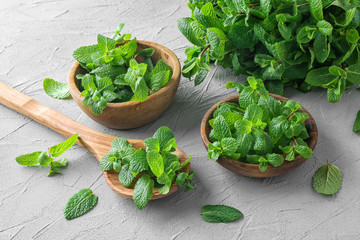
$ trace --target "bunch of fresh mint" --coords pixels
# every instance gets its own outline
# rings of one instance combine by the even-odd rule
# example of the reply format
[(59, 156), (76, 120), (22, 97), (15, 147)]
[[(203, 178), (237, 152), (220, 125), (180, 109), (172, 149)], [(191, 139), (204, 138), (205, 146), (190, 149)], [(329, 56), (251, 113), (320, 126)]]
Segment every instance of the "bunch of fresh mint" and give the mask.
[(63, 142), (53, 146), (49, 148), (48, 152), (43, 151), (39, 151), (27, 154), (22, 155), (17, 157), (16, 158), (17, 163), (24, 166), (33, 166), (38, 164), (42, 167), (51, 166), (47, 176), (51, 176), (58, 173), (62, 173), (57, 168), (67, 167), (68, 162), (66, 158), (62, 158), (55, 161), (53, 157), (58, 157), (75, 144), (78, 138), (78, 134), (75, 134)]
[(312, 150), (304, 140), (310, 138), (305, 125), (305, 120), (309, 118), (309, 115), (300, 111), (303, 107), (298, 103), (291, 100), (287, 100), (282, 103), (271, 96), (269, 96), (262, 80), (252, 77), (248, 77), (248, 86), (234, 82), (227, 83), (227, 88), (235, 88), (240, 94), (238, 103), (230, 102), (226, 102), (219, 105), (215, 111), (209, 123), (212, 128), (209, 135), (210, 142), (208, 146), (208, 158), (216, 161), (220, 156), (227, 157), (235, 160), (259, 165), (259, 171), (265, 172), (269, 164), (275, 167), (282, 165), (284, 160), (293, 161), (298, 154), (306, 158), (312, 157)]
[[(120, 24), (117, 29), (115, 34), (112, 39), (99, 34), (97, 37), (97, 45), (85, 46), (79, 48), (74, 51), (73, 56), (88, 73), (84, 75), (80, 74), (76, 77), (81, 80), (81, 95), (84, 97), (83, 102), (84, 106), (91, 107), (92, 113), (99, 116), (108, 103), (112, 102), (145, 101), (149, 95), (157, 91), (166, 85), (172, 77), (172, 69), (163, 60), (158, 60), (155, 66), (151, 58), (155, 49), (148, 48), (137, 51), (137, 42), (136, 38), (130, 40), (131, 34), (119, 34), (125, 24)], [(140, 64), (136, 59), (138, 55), (144, 60)]]
[(174, 181), (180, 187), (186, 183), (185, 192), (195, 187), (191, 184), (193, 176), (193, 172), (189, 174), (181, 170), (189, 163), (191, 156), (182, 166), (176, 154), (171, 153), (176, 150), (177, 144), (172, 131), (167, 127), (163, 126), (158, 129), (151, 138), (145, 139), (144, 144), (147, 149), (140, 149), (136, 150), (126, 139), (121, 137), (113, 140), (111, 150), (101, 159), (100, 166), (103, 171), (116, 170), (119, 174), (119, 182), (125, 187), (131, 187), (136, 180), (133, 196), (134, 203), (140, 210), (144, 208), (153, 195), (153, 189), (158, 187), (158, 192), (164, 195), (168, 193)]
[(225, 68), (233, 68), (234, 75), (245, 74), (266, 80), (265, 84), (270, 92), (282, 95), (284, 84), (290, 85), (304, 91), (310, 90), (316, 85), (327, 89), (328, 101), (333, 102), (339, 101), (345, 90), (355, 84), (360, 84), (360, 51), (359, 44), (360, 2), (355, 0), (297, 0), (293, 1), (283, 0), (262, 0), (258, 1), (232, 0), (189, 0), (188, 5), (192, 12), (191, 17), (178, 19), (178, 27), (183, 34), (194, 46), (185, 50), (187, 59), (183, 68), (183, 76), (190, 78), (195, 77), (195, 85), (200, 84), (205, 78), (209, 69), (209, 62), (214, 62), (221, 65)]

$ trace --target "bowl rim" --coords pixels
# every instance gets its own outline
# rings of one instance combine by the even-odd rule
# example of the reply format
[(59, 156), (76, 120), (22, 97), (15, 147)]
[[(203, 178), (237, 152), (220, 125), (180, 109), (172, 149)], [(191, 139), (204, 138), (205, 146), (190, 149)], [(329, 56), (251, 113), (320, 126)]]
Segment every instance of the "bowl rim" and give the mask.
[[(297, 155), (293, 161), (285, 161), (281, 166), (277, 167), (273, 167), (272, 165), (268, 165), (268, 169), (264, 172), (259, 172), (258, 165), (254, 164), (246, 163), (234, 160), (230, 158), (220, 156), (217, 162), (222, 165), (221, 160), (229, 161), (237, 165), (243, 169), (255, 173), (255, 172), (260, 175), (264, 175), (265, 178), (271, 175), (266, 174), (268, 170), (272, 171), (276, 170), (285, 169), (292, 169), (302, 164), (306, 159), (300, 155)], [(209, 139), (206, 133), (206, 129), (211, 126), (207, 123), (213, 116), (214, 111), (216, 110), (219, 104), (226, 102), (238, 102), (239, 94), (237, 94), (224, 99), (214, 104), (205, 114), (202, 120), (201, 125), (201, 137), (204, 145), (206, 149), (208, 149)], [(307, 124), (305, 125), (311, 128), (309, 135), (310, 137), (308, 141), (308, 146), (313, 150), (314, 150), (317, 142), (318, 134), (317, 126), (314, 119), (310, 113), (302, 106), (301, 112), (307, 113), (310, 117), (306, 120)], [(269, 95), (282, 102), (286, 100), (290, 100), (291, 99), (278, 95), (269, 93)], [(270, 176), (276, 176), (275, 174)]]
[[(172, 69), (173, 73), (168, 83), (158, 91), (148, 96), (146, 100), (142, 102), (137, 101), (137, 100), (119, 103), (107, 103), (107, 107), (129, 107), (138, 105), (151, 100), (157, 97), (170, 89), (180, 81), (181, 67), (179, 60), (175, 53), (168, 48), (158, 43), (142, 40), (137, 40), (137, 43), (151, 48), (158, 49), (162, 52), (166, 53), (169, 57), (175, 61), (175, 65)], [(75, 82), (76, 82), (76, 70), (81, 67), (78, 61), (75, 61), (71, 67), (68, 76), (68, 84), (70, 92), (73, 98), (75, 97), (78, 98), (83, 99), (83, 97)]]

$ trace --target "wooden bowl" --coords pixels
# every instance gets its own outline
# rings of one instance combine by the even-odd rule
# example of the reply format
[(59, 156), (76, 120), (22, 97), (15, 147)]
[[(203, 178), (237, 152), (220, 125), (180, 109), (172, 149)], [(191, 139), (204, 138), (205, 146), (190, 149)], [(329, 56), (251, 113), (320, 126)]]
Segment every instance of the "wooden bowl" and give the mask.
[(80, 82), (76, 77), (77, 74), (83, 74), (87, 71), (81, 67), (77, 61), (73, 65), (70, 70), (68, 77), (68, 83), (70, 92), (72, 97), (82, 110), (91, 118), (97, 122), (107, 127), (117, 129), (129, 129), (143, 126), (155, 120), (170, 106), (171, 102), (175, 95), (180, 81), (181, 67), (177, 56), (169, 49), (159, 44), (146, 41), (138, 40), (138, 51), (147, 48), (153, 48), (155, 51), (151, 58), (155, 64), (160, 59), (161, 59), (172, 68), (173, 74), (167, 85), (148, 97), (146, 101), (142, 102), (137, 101), (133, 101), (121, 103), (108, 103), (101, 115), (94, 115), (91, 111), (91, 107), (85, 107), (82, 103), (83, 98), (79, 90)]
[[(306, 159), (300, 155), (297, 155), (294, 161), (285, 161), (282, 165), (278, 167), (273, 167), (270, 164), (265, 172), (260, 172), (258, 166), (254, 164), (245, 163), (233, 160), (229, 158), (225, 158), (220, 156), (217, 162), (224, 167), (236, 173), (246, 176), (260, 178), (276, 176), (285, 174), (292, 170), (296, 168), (306, 161)], [(219, 104), (226, 102), (233, 102), (238, 103), (239, 94), (235, 96), (232, 96), (221, 101), (212, 106), (207, 112), (204, 117), (201, 124), (201, 135), (205, 148), (208, 149), (209, 139), (208, 137), (212, 126), (209, 125), (209, 120), (213, 118), (213, 114)], [(318, 133), (316, 124), (312, 116), (306, 109), (302, 108), (300, 111), (308, 114), (309, 116), (305, 123), (307, 129), (309, 133), (310, 138), (306, 140), (306, 141), (311, 149), (314, 150), (317, 141)], [(279, 100), (282, 102), (289, 99), (282, 96), (277, 95), (273, 94), (268, 94)]]

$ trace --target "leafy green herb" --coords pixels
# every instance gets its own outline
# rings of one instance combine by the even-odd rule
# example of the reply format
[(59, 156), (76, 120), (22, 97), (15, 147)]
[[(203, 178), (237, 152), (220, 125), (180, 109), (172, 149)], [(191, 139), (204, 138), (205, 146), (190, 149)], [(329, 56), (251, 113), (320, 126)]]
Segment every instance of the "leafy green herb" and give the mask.
[(243, 217), (243, 214), (238, 210), (232, 207), (224, 205), (206, 205), (202, 207), (201, 215), (204, 220), (208, 222), (219, 223), (225, 223), (232, 222), (238, 220)]
[(95, 195), (93, 193), (90, 189), (82, 189), (71, 197), (68, 201), (64, 210), (64, 214), (66, 219), (70, 220), (80, 216), (91, 210), (96, 204), (99, 198)]
[(353, 127), (353, 132), (356, 133), (360, 133), (360, 111), (358, 111)]
[(45, 91), (46, 94), (54, 98), (63, 99), (69, 98), (70, 97), (70, 93), (67, 84), (61, 83), (54, 80), (50, 78), (46, 78), (43, 82), (43, 87)]
[[(359, 12), (360, 2), (347, 0), (341, 1), (302, 0), (296, 1), (279, 0), (275, 1), (262, 0), (258, 1), (247, 1), (229, 0), (209, 1), (189, 0), (188, 6), (191, 11), (191, 17), (182, 18), (178, 20), (178, 28), (193, 46), (185, 50), (186, 58), (183, 68), (183, 76), (191, 79), (195, 78), (195, 85), (201, 84), (210, 69), (209, 64), (213, 62), (227, 68), (233, 69), (234, 75), (245, 74), (266, 80), (265, 84), (271, 92), (282, 95), (284, 86), (292, 86), (302, 91), (308, 91), (317, 86), (327, 89), (329, 102), (337, 102), (343, 94), (345, 89), (355, 84), (360, 84), (360, 54), (359, 39), (360, 23)], [(248, 92), (248, 101), (252, 101), (252, 94)]]
[(73, 136), (61, 143), (53, 146), (49, 148), (48, 152), (43, 151), (39, 151), (27, 154), (22, 155), (17, 157), (16, 158), (17, 163), (24, 166), (33, 166), (38, 164), (42, 167), (50, 166), (49, 172), (47, 176), (51, 176), (57, 173), (62, 173), (56, 168), (66, 167), (68, 163), (66, 158), (62, 158), (58, 160), (53, 159), (56, 157), (58, 157), (75, 144), (78, 138), (78, 134), (74, 134)]
[(276, 167), (281, 166), (284, 161), (293, 161), (298, 154), (306, 158), (312, 157), (312, 150), (304, 140), (310, 138), (304, 123), (309, 116), (305, 113), (300, 111), (302, 107), (299, 103), (289, 100), (281, 102), (269, 95), (262, 80), (249, 77), (246, 85), (230, 82), (227, 84), (227, 88), (235, 88), (240, 94), (238, 104), (234, 103), (224, 103), (219, 105), (213, 116), (209, 123), (212, 128), (209, 138), (211, 141), (208, 146), (208, 159), (215, 161), (221, 156), (235, 160), (258, 165), (261, 172), (266, 171), (269, 165)]
[[(130, 40), (131, 34), (120, 34), (125, 24), (119, 24), (112, 39), (99, 34), (97, 37), (97, 44), (89, 46), (84, 46), (79, 48), (74, 51), (73, 56), (88, 73), (79, 76), (81, 83), (81, 95), (84, 97), (83, 102), (84, 106), (89, 107), (94, 115), (100, 115), (106, 107), (108, 103), (114, 102), (118, 103), (132, 101), (137, 101), (141, 102), (146, 101), (147, 97), (167, 85), (172, 75), (172, 69), (161, 59), (155, 63), (150, 57), (154, 54), (154, 49), (150, 48), (144, 49), (137, 51), (137, 42), (136, 38)], [(136, 56), (144, 56), (143, 63), (138, 62)]]
[(332, 165), (331, 166), (327, 160), (327, 165), (325, 165), (319, 168), (315, 173), (313, 177), (313, 181), (312, 184), (315, 191), (321, 194), (328, 195), (332, 195), (338, 192), (342, 184), (342, 175), (340, 169), (336, 166)]
[(118, 138), (113, 140), (111, 150), (100, 160), (100, 166), (103, 171), (107, 171), (114, 170), (119, 172), (119, 182), (125, 187), (135, 186), (134, 189), (133, 200), (135, 204), (140, 210), (144, 208), (153, 195), (154, 185), (159, 193), (165, 195), (169, 192), (172, 185), (174, 183), (181, 187), (185, 185), (184, 192), (195, 188), (195, 185), (192, 185), (193, 171), (189, 174), (183, 171), (191, 159), (191, 155), (181, 166), (178, 156), (172, 153), (176, 151), (177, 144), (172, 131), (167, 127), (163, 126), (156, 131), (153, 136), (144, 140), (145, 149), (140, 149), (136, 150), (125, 138)]

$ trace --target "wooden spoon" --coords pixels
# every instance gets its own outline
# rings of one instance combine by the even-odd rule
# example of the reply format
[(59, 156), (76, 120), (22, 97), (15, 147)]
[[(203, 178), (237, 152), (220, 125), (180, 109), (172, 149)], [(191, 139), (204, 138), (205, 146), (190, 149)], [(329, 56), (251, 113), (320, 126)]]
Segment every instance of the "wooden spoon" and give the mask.
[[(91, 152), (99, 162), (104, 155), (106, 155), (111, 148), (111, 142), (117, 137), (102, 133), (89, 128), (77, 122), (54, 110), (41, 104), (33, 99), (19, 92), (0, 81), (0, 103), (30, 118), (68, 138), (78, 132), (79, 137), (76, 143)], [(114, 171), (107, 172), (104, 172), (104, 176), (111, 189), (122, 196), (127, 198), (131, 198), (135, 189), (122, 186), (118, 179), (118, 173)], [(153, 190), (154, 194), (151, 200), (162, 198), (172, 194), (180, 188), (174, 183), (173, 183), (168, 194), (164, 195), (160, 194), (157, 189)], [(187, 155), (178, 147), (174, 153), (176, 154), (182, 164), (188, 159)], [(145, 147), (143, 140), (129, 139), (127, 140), (137, 149)], [(182, 171), (189, 173), (190, 171), (190, 164), (188, 164)]]

